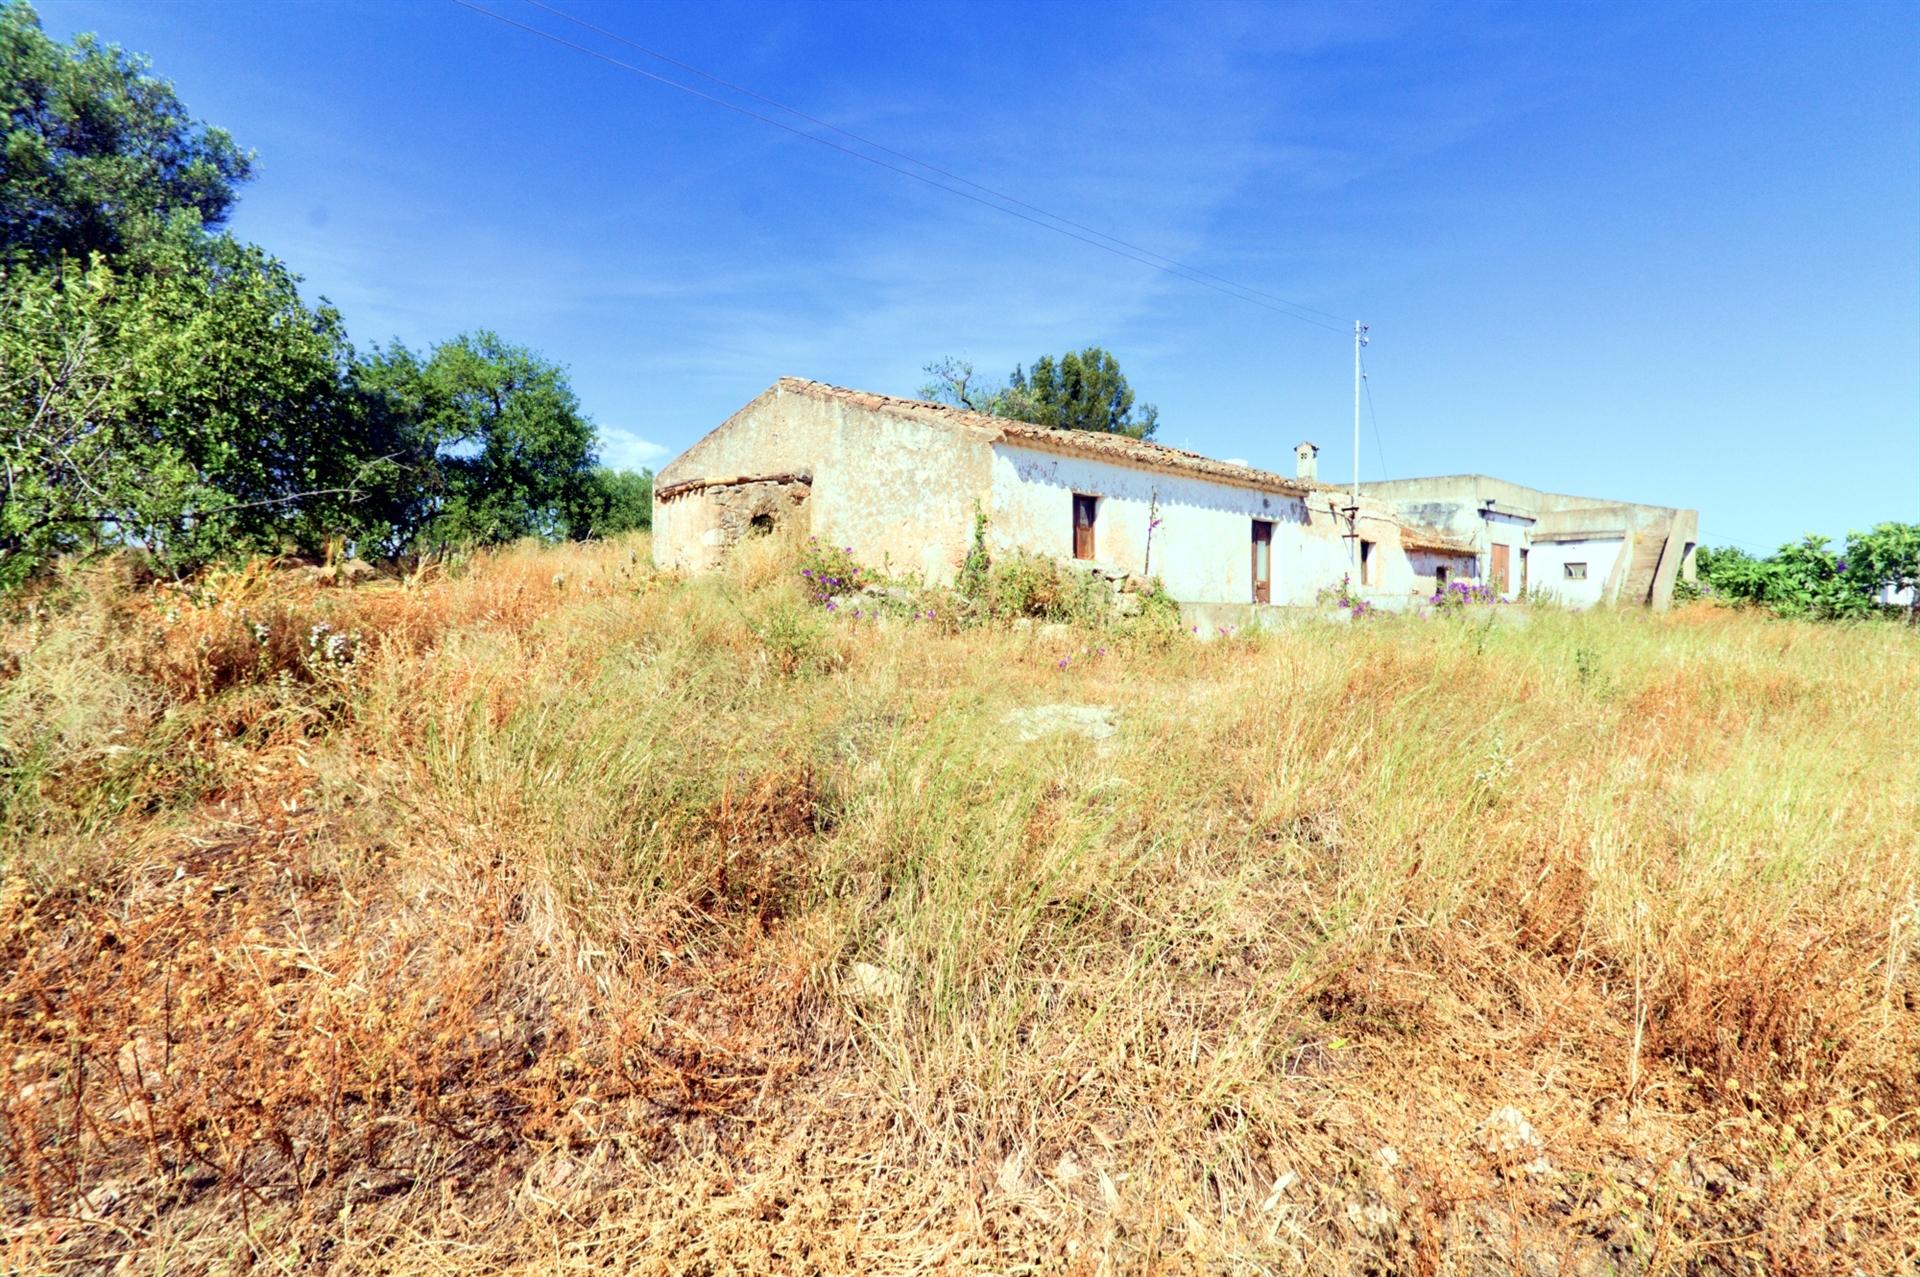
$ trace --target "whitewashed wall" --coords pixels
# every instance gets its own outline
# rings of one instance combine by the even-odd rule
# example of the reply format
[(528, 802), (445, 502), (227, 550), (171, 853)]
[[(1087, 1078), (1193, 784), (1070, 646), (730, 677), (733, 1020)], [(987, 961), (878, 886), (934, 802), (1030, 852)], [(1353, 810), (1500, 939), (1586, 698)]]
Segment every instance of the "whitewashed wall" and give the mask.
[[(1095, 559), (1133, 572), (1159, 576), (1170, 594), (1186, 603), (1247, 603), (1252, 601), (1251, 540), (1253, 519), (1273, 521), (1271, 602), (1278, 604), (1311, 604), (1320, 589), (1337, 583), (1347, 568), (1347, 546), (1321, 498), (1312, 514), (1301, 498), (1000, 443), (993, 445), (993, 502), (990, 546), (1000, 551), (1021, 548), (1063, 558), (1073, 554), (1072, 497), (1076, 492), (1096, 496)], [(1389, 576), (1398, 554), (1396, 536), (1382, 563)]]
[[(1502, 597), (1510, 600), (1518, 597), (1522, 585), (1521, 556), (1522, 549), (1531, 549), (1529, 531), (1534, 523), (1532, 519), (1495, 512), (1485, 512), (1482, 517), (1484, 524), (1483, 554), (1480, 565), (1482, 579), (1492, 583), (1492, 545), (1503, 544), (1508, 546), (1507, 588)], [(1536, 580), (1538, 567), (1533, 556), (1528, 556), (1528, 584)]]
[(1913, 587), (1897, 588), (1891, 584), (1886, 584), (1877, 588), (1873, 594), (1874, 601), (1882, 605), (1912, 608), (1916, 592)]
[[(1575, 607), (1592, 607), (1604, 601), (1606, 586), (1624, 544), (1622, 537), (1572, 541), (1551, 541), (1535, 543), (1532, 547), (1531, 567), (1534, 592)], [(1587, 564), (1586, 578), (1582, 580), (1566, 580), (1565, 565), (1570, 562)]]

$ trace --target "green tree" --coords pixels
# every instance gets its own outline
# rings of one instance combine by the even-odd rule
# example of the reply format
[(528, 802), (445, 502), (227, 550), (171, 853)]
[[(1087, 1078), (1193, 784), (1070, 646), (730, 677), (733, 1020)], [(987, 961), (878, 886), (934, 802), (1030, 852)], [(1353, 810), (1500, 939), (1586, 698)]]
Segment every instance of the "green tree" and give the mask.
[(568, 512), (587, 500), (595, 464), (593, 423), (583, 414), (563, 370), (525, 347), (506, 342), (493, 332), (481, 331), (438, 345), (425, 360), (398, 344), (374, 354), (361, 381), (394, 419), (417, 421), (420, 446), (430, 459), (431, 473), (423, 475), (409, 528), (425, 549), (492, 543), (530, 536), (556, 537), (569, 531)]
[(983, 379), (970, 361), (948, 356), (924, 366), (923, 372), (930, 379), (922, 384), (919, 393), (922, 398), (992, 416), (1030, 421), (1031, 404), (1023, 397), (1015, 397), (1009, 384)]
[(1697, 559), (1697, 571), (1711, 592), (1718, 597), (1769, 608), (1782, 615), (1837, 619), (1867, 615), (1876, 609), (1875, 595), (1883, 589), (1900, 590), (1920, 585), (1920, 525), (1888, 522), (1866, 532), (1849, 532), (1844, 551), (1835, 552), (1827, 538), (1811, 535), (1781, 547), (1775, 554), (1761, 559), (1733, 547), (1702, 548)]
[(123, 537), (148, 538), (190, 509), (216, 503), (219, 495), (196, 483), (186, 459), (166, 441), (143, 437), (131, 420), (137, 350), (144, 343), (139, 300), (132, 287), (101, 262), (62, 279), (52, 271), (8, 270), (0, 281), (0, 480), (0, 586), (15, 586), (60, 554), (92, 551)]
[(1920, 623), (1920, 524), (1884, 522), (1865, 533), (1849, 533), (1841, 572), (1869, 597), (1884, 589), (1897, 593), (1906, 589), (1913, 592), (1908, 608), (1909, 623)]
[(635, 471), (598, 466), (588, 473), (576, 494), (562, 511), (567, 535), (574, 540), (615, 536), (651, 527), (653, 475), (647, 470)]
[(224, 132), (190, 120), (169, 85), (148, 74), (146, 62), (83, 35), (69, 47), (48, 39), (27, 4), (0, 0), (0, 101), (7, 131), (0, 141), (0, 587), (21, 581), (62, 555), (137, 545), (177, 572), (226, 554), (344, 546), (364, 555), (538, 536), (596, 535), (649, 521), (650, 476), (599, 471), (593, 459), (594, 432), (558, 366), (484, 331), (443, 344), (421, 359), (401, 345), (359, 359), (332, 307), (302, 301), (296, 276), (267, 253), (215, 232), (252, 164)]
[(258, 250), (221, 240), (195, 251), (170, 248), (163, 270), (119, 271), (101, 259), (0, 272), (0, 584), (16, 583), (57, 555), (130, 544), (145, 548), (170, 570), (185, 571), (225, 552), (315, 548), (329, 536), (362, 537), (382, 512), (379, 492), (403, 490), (404, 457), (374, 453), (353, 382), (353, 356), (336, 313), (303, 305), (290, 271)]
[(168, 83), (150, 75), (148, 62), (85, 34), (66, 46), (46, 36), (34, 11), (24, 0), (7, 0), (0, 4), (0, 112), (5, 131), (0, 146), (0, 256), (45, 264), (61, 256), (118, 255), (218, 226), (230, 209), (238, 186), (251, 176), (252, 158), (223, 131), (192, 120)]
[(1090, 347), (1058, 358), (1042, 355), (1028, 371), (1018, 367), (1006, 384), (980, 378), (971, 362), (950, 357), (928, 364), (924, 370), (930, 379), (920, 390), (922, 397), (998, 417), (1021, 420), (1061, 429), (1095, 430), (1150, 440), (1157, 428), (1158, 408), (1147, 403), (1136, 408), (1134, 393), (1113, 355), (1102, 348)]
[(1732, 601), (1758, 604), (1764, 601), (1772, 568), (1767, 560), (1759, 559), (1739, 548), (1702, 545), (1696, 555), (1696, 573), (1707, 591), (1716, 597)]
[(1135, 406), (1135, 395), (1115, 357), (1104, 349), (1091, 346), (1079, 352), (1070, 352), (1057, 360), (1045, 355), (1035, 361), (1030, 372), (1015, 371), (1009, 390), (1011, 397), (1030, 406), (1025, 419), (1056, 428), (1110, 432), (1147, 440), (1157, 431), (1157, 408), (1150, 404)]

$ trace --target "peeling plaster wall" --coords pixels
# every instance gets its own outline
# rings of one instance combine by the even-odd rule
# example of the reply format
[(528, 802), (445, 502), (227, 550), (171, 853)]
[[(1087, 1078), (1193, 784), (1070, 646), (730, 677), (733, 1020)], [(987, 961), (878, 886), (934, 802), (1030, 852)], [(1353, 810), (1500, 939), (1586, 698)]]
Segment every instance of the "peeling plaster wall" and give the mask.
[(1560, 584), (1546, 577), (1539, 547), (1534, 547), (1531, 535), (1499, 526), (1512, 520), (1483, 514), (1486, 500), (1493, 499), (1496, 510), (1538, 516), (1538, 531), (1592, 531), (1596, 541), (1616, 528), (1624, 534), (1625, 550), (1600, 592), (1603, 601), (1652, 605), (1657, 611), (1670, 605), (1675, 581), (1695, 579), (1694, 548), (1698, 540), (1697, 511), (1546, 492), (1484, 475), (1455, 475), (1362, 483), (1362, 493), (1395, 506), (1410, 522), (1440, 528), (1479, 547), (1482, 574), (1491, 574), (1489, 547), (1495, 542), (1509, 543), (1512, 562), (1509, 597), (1519, 584), (1519, 549), (1530, 547), (1529, 586)]
[(1444, 532), (1465, 543), (1478, 547), (1484, 545), (1484, 522), (1477, 507), (1469, 502), (1403, 500), (1393, 502), (1402, 518), (1414, 524)]
[(865, 564), (894, 574), (912, 574), (931, 584), (951, 585), (970, 543), (976, 501), (985, 509), (990, 497), (992, 454), (985, 437), (972, 431), (939, 426), (846, 404), (822, 404), (834, 417), (826, 458), (814, 473), (813, 524), (815, 534), (851, 550)]
[[(1408, 552), (1401, 543), (1401, 525), (1386, 513), (1363, 508), (1360, 517), (1360, 534), (1363, 540), (1375, 542), (1378, 565), (1372, 580), (1361, 583), (1358, 593), (1370, 601), (1396, 606), (1409, 604), (1433, 593), (1431, 566), (1423, 576), (1415, 555), (1425, 552)], [(1343, 559), (1327, 584), (1335, 584), (1351, 571), (1348, 543), (1344, 538), (1340, 542)], [(1343, 508), (1349, 498), (1341, 497), (1338, 502)]]
[(759, 494), (721, 495), (771, 485), (749, 484), (703, 490), (656, 502), (653, 541), (657, 565), (698, 572), (712, 568), (745, 527), (748, 515), (765, 511), (803, 520), (802, 532), (851, 549), (863, 564), (944, 584), (952, 583), (970, 538), (974, 501), (987, 501), (992, 461), (984, 435), (812, 395), (783, 391), (777, 385), (747, 405), (656, 475), (656, 493), (677, 483), (781, 472), (809, 473), (813, 482), (805, 500), (766, 505)]
[[(1619, 583), (1615, 568), (1625, 544), (1622, 537), (1597, 537), (1593, 539), (1537, 542), (1532, 546), (1533, 592), (1574, 607), (1587, 608), (1614, 601), (1609, 595), (1609, 587), (1617, 591)], [(1585, 580), (1566, 580), (1565, 565), (1570, 562), (1587, 564)]]
[(812, 471), (825, 454), (833, 423), (816, 398), (784, 393), (776, 386), (759, 395), (655, 474), (656, 492), (684, 482), (738, 475)]
[[(1252, 520), (1272, 521), (1271, 603), (1308, 606), (1351, 571), (1353, 551), (1341, 494), (1320, 490), (1304, 496), (997, 440), (992, 430), (775, 386), (748, 404), (658, 474), (655, 494), (679, 484), (708, 484), (655, 503), (654, 553), (661, 566), (699, 572), (714, 567), (759, 514), (850, 551), (871, 568), (950, 585), (970, 544), (976, 503), (989, 514), (989, 545), (998, 553), (1017, 548), (1064, 560), (1073, 556), (1072, 494), (1096, 496), (1095, 559), (1133, 573), (1159, 576), (1175, 599), (1195, 603), (1248, 604), (1252, 602)], [(1417, 567), (1400, 546), (1400, 527), (1381, 504), (1365, 499), (1360, 536), (1377, 544), (1376, 577), (1358, 591), (1389, 606), (1432, 592), (1432, 566)], [(811, 486), (756, 479), (777, 474), (810, 475)]]
[(655, 564), (662, 568), (694, 572), (712, 569), (755, 512), (776, 515), (776, 522), (800, 518), (803, 531), (812, 532), (811, 514), (814, 500), (769, 502), (738, 517), (742, 504), (759, 506), (763, 497), (752, 492), (726, 497), (731, 488), (707, 488), (662, 500), (659, 494), (677, 484), (781, 473), (813, 473), (829, 451), (835, 426), (817, 401), (781, 392), (775, 386), (755, 398), (655, 475), (652, 541)]
[[(1480, 574), (1492, 584), (1492, 546), (1507, 545), (1508, 567), (1506, 589), (1500, 596), (1510, 601), (1518, 597), (1522, 588), (1521, 552), (1530, 548), (1529, 530), (1534, 520), (1518, 516), (1498, 513), (1476, 514), (1484, 526), (1479, 540), (1484, 549)], [(1529, 557), (1526, 585), (1532, 583), (1533, 564)]]

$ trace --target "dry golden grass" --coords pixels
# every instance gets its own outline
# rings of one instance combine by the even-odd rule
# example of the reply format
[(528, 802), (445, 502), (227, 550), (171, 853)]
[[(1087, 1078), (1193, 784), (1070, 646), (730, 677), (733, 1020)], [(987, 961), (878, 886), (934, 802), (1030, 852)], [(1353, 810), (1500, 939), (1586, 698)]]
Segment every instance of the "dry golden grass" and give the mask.
[[(1206, 644), (1122, 634), (826, 618), (803, 603), (786, 547), (757, 542), (721, 577), (688, 583), (655, 576), (644, 541), (486, 555), (460, 571), (338, 589), (262, 566), (177, 587), (135, 587), (109, 569), (69, 582), (0, 628), (0, 1059), (0, 1270), (25, 1272), (896, 1273), (922, 1272), (1895, 1273), (1920, 1265), (1920, 814), (1916, 811), (1920, 644), (1896, 626), (1819, 627), (1715, 610), (1319, 625)], [(1020, 740), (1009, 714), (1050, 703), (1112, 706), (1117, 735)]]

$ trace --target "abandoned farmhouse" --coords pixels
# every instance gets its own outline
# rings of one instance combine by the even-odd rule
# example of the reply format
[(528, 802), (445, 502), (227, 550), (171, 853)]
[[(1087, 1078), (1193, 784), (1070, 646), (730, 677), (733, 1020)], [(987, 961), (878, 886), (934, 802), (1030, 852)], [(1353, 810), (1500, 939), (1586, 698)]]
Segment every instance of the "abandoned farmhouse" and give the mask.
[(786, 526), (846, 547), (871, 567), (950, 585), (970, 545), (977, 511), (986, 515), (988, 552), (1024, 551), (1081, 562), (1116, 576), (1158, 577), (1175, 600), (1194, 605), (1306, 605), (1347, 577), (1356, 593), (1381, 607), (1410, 606), (1451, 581), (1487, 583), (1503, 597), (1551, 596), (1573, 605), (1632, 604), (1667, 607), (1677, 579), (1693, 579), (1696, 512), (1552, 494), (1477, 475), (1362, 483), (1357, 509), (1350, 489), (1319, 482), (1316, 446), (1301, 443), (1291, 477), (1113, 434), (1053, 429), (939, 405), (783, 377), (659, 472), (654, 493), (654, 554), (661, 567), (697, 572), (712, 568), (734, 541)]

